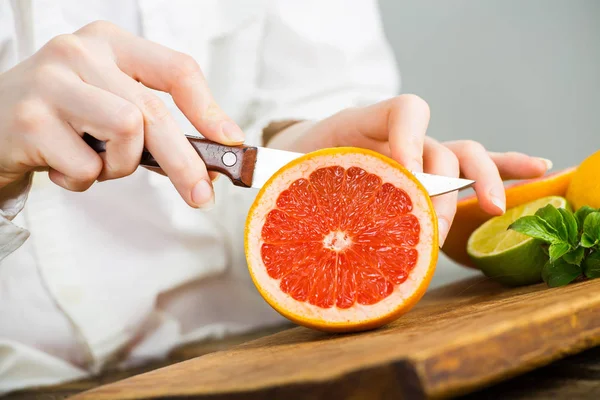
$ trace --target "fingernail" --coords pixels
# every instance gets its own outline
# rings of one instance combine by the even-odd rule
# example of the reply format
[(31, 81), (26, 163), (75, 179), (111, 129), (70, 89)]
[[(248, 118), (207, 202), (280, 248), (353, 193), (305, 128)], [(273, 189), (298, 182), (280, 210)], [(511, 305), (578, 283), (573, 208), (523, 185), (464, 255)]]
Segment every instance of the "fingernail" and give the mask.
[(234, 123), (229, 121), (226, 121), (221, 124), (221, 128), (223, 133), (227, 138), (233, 142), (242, 142), (245, 140), (245, 136), (241, 129)]
[(503, 213), (505, 212), (506, 208), (504, 197), (498, 193), (493, 189), (490, 191), (490, 195), (492, 203)]
[(553, 162), (550, 160), (545, 158), (539, 157), (538, 158), (539, 160), (543, 162), (546, 166), (546, 169), (547, 171), (552, 169), (553, 167)]
[(202, 180), (197, 183), (193, 189), (191, 194), (192, 202), (197, 206), (203, 209), (210, 209), (214, 204), (214, 195), (213, 191), (212, 186), (207, 180)]
[(447, 235), (449, 231), (449, 225), (447, 221), (443, 218), (438, 218), (438, 223), (439, 243), (439, 247), (442, 247)]

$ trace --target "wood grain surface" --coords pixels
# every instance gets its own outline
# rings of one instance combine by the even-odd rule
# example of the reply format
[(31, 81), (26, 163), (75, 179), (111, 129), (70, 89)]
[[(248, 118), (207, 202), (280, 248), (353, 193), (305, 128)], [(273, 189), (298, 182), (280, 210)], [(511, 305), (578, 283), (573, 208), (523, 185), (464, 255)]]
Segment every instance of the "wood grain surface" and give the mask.
[(272, 335), (223, 351), (213, 353), (77, 394), (74, 399), (201, 398), (220, 399), (332, 399), (444, 398), (466, 393), (503, 380), (600, 343), (600, 280), (582, 282), (561, 288), (549, 289), (543, 285), (508, 289), (482, 278), (474, 278), (430, 292), (411, 312), (387, 327), (366, 333), (346, 335), (332, 335), (301, 328), (295, 328)]

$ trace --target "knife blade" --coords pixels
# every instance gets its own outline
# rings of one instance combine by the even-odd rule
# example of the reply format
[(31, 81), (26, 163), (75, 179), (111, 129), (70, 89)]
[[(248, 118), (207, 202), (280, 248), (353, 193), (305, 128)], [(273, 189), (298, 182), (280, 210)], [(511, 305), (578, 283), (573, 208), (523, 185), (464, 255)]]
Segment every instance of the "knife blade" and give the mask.
[[(213, 142), (195, 135), (185, 135), (203, 160), (208, 170), (218, 172), (228, 177), (235, 186), (259, 189), (269, 180), (272, 175), (285, 165), (303, 155), (302, 153), (292, 152), (256, 146), (228, 146)], [(474, 181), (465, 179), (413, 172), (414, 176), (421, 182), (431, 197), (462, 189), (472, 185)], [(98, 153), (105, 151), (105, 143), (86, 133), (83, 137), (85, 142)], [(153, 168), (160, 168), (159, 164), (148, 151), (144, 150), (140, 161), (140, 165)]]
[[(268, 148), (257, 147), (258, 152), (257, 159), (252, 182), (252, 187), (260, 189), (270, 178), (276, 172), (282, 167), (304, 154)], [(431, 174), (414, 172), (410, 172), (417, 178), (427, 191), (430, 197), (433, 197), (471, 186), (475, 181), (465, 179), (448, 177)]]

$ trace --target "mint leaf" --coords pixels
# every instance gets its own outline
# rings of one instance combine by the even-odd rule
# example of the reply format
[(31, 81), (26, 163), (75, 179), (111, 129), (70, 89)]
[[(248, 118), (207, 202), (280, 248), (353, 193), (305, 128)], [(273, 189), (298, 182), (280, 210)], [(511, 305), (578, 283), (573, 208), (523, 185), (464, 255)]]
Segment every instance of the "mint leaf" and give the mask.
[(581, 275), (581, 266), (570, 264), (562, 259), (560, 259), (553, 262), (549, 261), (546, 263), (542, 270), (542, 277), (544, 281), (550, 287), (557, 287), (567, 285)]
[(582, 246), (589, 248), (595, 246), (600, 240), (600, 212), (596, 212), (589, 213), (585, 219), (583, 227), (583, 233), (581, 241)]
[(571, 211), (564, 208), (560, 208), (558, 209), (563, 219), (564, 223), (566, 227), (568, 242), (570, 245), (575, 246), (579, 243), (578, 236), (578, 228), (577, 221), (575, 217)]
[(588, 206), (584, 206), (580, 208), (575, 212), (575, 217), (577, 221), (578, 227), (578, 231), (581, 232), (583, 231), (584, 222), (587, 216), (591, 213), (596, 211), (596, 210)]
[(563, 259), (567, 262), (571, 264), (577, 265), (581, 265), (581, 263), (585, 255), (585, 249), (582, 247), (577, 247), (577, 248), (567, 253), (563, 256)]
[(554, 261), (560, 258), (568, 252), (571, 248), (571, 247), (568, 243), (560, 242), (558, 243), (554, 243), (550, 245), (549, 250), (550, 261)]
[(568, 240), (568, 234), (566, 226), (564, 222), (562, 214), (559, 212), (557, 208), (550, 204), (549, 204), (541, 208), (536, 211), (535, 215), (541, 218), (553, 228), (556, 230), (558, 236), (562, 241), (567, 242)]
[(513, 222), (508, 228), (529, 236), (543, 241), (547, 243), (553, 243), (564, 242), (559, 236), (556, 230), (540, 217), (537, 215), (531, 215), (522, 217)]
[(594, 246), (595, 246), (596, 242), (593, 238), (589, 237), (586, 233), (583, 233), (580, 243), (582, 247), (586, 248), (590, 248)]
[(594, 252), (589, 255), (583, 262), (583, 269), (584, 273), (587, 278), (596, 278), (600, 277), (600, 252)]

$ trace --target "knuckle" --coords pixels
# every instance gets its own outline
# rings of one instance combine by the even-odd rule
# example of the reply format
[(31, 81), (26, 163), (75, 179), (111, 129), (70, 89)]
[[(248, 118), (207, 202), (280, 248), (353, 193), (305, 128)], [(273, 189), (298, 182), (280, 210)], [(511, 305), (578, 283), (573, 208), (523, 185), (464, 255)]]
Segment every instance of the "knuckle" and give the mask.
[(200, 79), (202, 76), (202, 72), (200, 66), (193, 57), (184, 53), (179, 53), (173, 60), (173, 73), (171, 86), (174, 88), (181, 87), (190, 81)]
[(50, 116), (46, 109), (40, 101), (34, 100), (25, 100), (15, 105), (13, 116), (14, 125), (17, 131), (23, 134), (33, 134), (38, 132), (47, 125)]
[(139, 160), (135, 159), (131, 160), (129, 160), (129, 162), (122, 166), (120, 170), (121, 176), (122, 177), (128, 176), (134, 173), (137, 169), (139, 165)]
[(87, 51), (83, 42), (79, 37), (73, 34), (62, 34), (51, 39), (46, 46), (48, 52), (54, 57), (64, 60), (71, 60), (80, 59), (87, 56)]
[(440, 152), (440, 156), (444, 159), (445, 159), (449, 166), (456, 167), (456, 169), (458, 169), (459, 163), (458, 159), (454, 153), (448, 148), (444, 146), (440, 146), (439, 150)]
[(463, 146), (466, 152), (474, 154), (475, 153), (479, 153), (486, 152), (486, 150), (484, 146), (480, 143), (476, 141), (472, 140), (466, 140), (463, 142)]
[(193, 57), (187, 54), (180, 53), (176, 59), (176, 63), (177, 67), (176, 66), (177, 75), (183, 78), (198, 76), (201, 72), (200, 66)]
[(140, 145), (140, 151), (128, 152), (120, 152), (117, 154), (112, 153), (109, 156), (110, 161), (105, 161), (101, 177), (103, 180), (123, 178), (132, 174), (136, 170), (139, 165), (141, 150), (142, 146)]
[(139, 134), (143, 134), (143, 117), (141, 111), (134, 105), (129, 103), (120, 109), (116, 117), (118, 133), (122, 136), (131, 138)]
[(78, 32), (79, 32), (85, 35), (96, 36), (106, 36), (111, 34), (119, 29), (116, 25), (108, 21), (102, 20), (98, 20), (90, 23), (81, 28)]
[(169, 171), (168, 175), (173, 176), (184, 176), (191, 170), (190, 166), (190, 162), (184, 158), (178, 158), (171, 161), (169, 167)]
[(430, 108), (427, 102), (419, 96), (414, 94), (403, 94), (392, 99), (392, 103), (394, 107), (403, 109), (408, 108), (411, 110), (419, 110), (428, 116), (430, 115)]
[(139, 100), (139, 104), (141, 104), (142, 114), (143, 112), (144, 121), (149, 124), (153, 125), (162, 121), (169, 117), (169, 113), (167, 108), (158, 96), (148, 92), (143, 94)]
[(112, 165), (106, 165), (103, 174), (104, 179), (116, 179), (126, 177), (132, 174), (137, 168), (137, 163), (130, 160), (127, 161), (114, 166)]
[(121, 167), (119, 173), (120, 171), (120, 177), (125, 177), (130, 175), (134, 173), (137, 169), (139, 161), (137, 160), (131, 160), (133, 161), (129, 162)]
[(100, 174), (102, 170), (103, 164), (99, 157), (83, 164), (78, 167), (76, 173), (74, 177), (83, 186), (88, 185), (87, 187), (97, 179)]
[(444, 221), (445, 226), (450, 227), (453, 221), (456, 207), (454, 206), (452, 201), (447, 201), (438, 205), (441, 209), (438, 214), (438, 220)]

